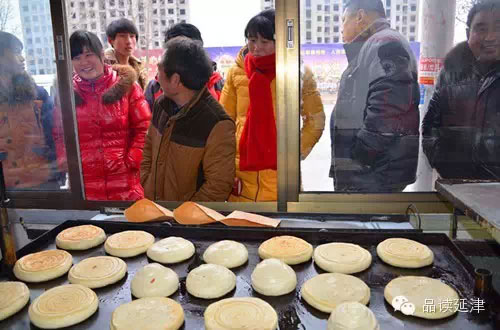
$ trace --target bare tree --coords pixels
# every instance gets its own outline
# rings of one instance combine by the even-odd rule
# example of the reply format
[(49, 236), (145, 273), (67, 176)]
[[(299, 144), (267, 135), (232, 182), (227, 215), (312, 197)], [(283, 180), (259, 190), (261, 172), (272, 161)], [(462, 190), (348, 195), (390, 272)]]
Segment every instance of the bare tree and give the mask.
[(0, 0), (0, 31), (7, 31), (12, 32), (13, 28), (8, 26), (10, 22), (14, 17), (14, 8), (11, 2), (11, 0)]
[(456, 20), (460, 22), (461, 23), (466, 24), (467, 20), (468, 13), (474, 4), (478, 2), (478, 0), (457, 0), (456, 13)]

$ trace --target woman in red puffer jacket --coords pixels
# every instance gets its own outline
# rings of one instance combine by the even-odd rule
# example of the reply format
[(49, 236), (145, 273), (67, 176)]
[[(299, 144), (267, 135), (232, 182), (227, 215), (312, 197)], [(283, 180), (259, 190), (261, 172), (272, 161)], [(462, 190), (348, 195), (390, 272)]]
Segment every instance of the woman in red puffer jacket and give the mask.
[(151, 113), (148, 105), (144, 98), (142, 90), (136, 82), (136, 74), (132, 67), (124, 65), (113, 66), (105, 65), (103, 61), (103, 50), (101, 42), (95, 34), (85, 31), (75, 31), (70, 38), (71, 54), (74, 71), (73, 84), (75, 95), (76, 112), (83, 177), (86, 199), (91, 200), (135, 200), (143, 198), (144, 192), (140, 184), (139, 171), (145, 139), (151, 117)]

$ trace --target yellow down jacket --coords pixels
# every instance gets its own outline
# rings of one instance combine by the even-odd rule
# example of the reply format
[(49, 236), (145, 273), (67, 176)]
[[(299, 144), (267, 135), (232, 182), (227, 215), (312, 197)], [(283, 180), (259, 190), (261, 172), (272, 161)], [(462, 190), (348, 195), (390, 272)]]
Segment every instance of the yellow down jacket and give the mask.
[[(242, 47), (236, 59), (236, 64), (228, 70), (225, 83), (221, 95), (220, 101), (229, 115), (236, 122), (236, 177), (241, 181), (242, 187), (241, 194), (237, 196), (232, 194), (229, 199), (230, 202), (268, 202), (277, 200), (277, 173), (273, 170), (251, 171), (239, 171), (239, 145), (240, 139), (246, 119), (249, 103), (248, 79), (244, 67), (244, 55), (246, 55), (246, 47)], [(321, 99), (312, 72), (309, 67), (303, 67), (301, 75), (302, 92), (300, 113), (302, 118), (301, 141), (300, 149), (301, 159), (305, 159), (321, 136), (325, 125), (325, 116)], [(273, 101), (276, 105), (276, 81), (272, 80), (271, 86)]]

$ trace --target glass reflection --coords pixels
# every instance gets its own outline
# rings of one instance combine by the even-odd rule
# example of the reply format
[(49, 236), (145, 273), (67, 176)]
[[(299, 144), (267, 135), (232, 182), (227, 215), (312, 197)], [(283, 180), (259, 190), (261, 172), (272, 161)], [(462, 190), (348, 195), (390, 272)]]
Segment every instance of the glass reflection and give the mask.
[(468, 41), (457, 44), (447, 55), (438, 82), (422, 127), (424, 151), (432, 167), (436, 169), (441, 177), (448, 178), (500, 180), (500, 4), (496, 1), (485, 1), (472, 6), (467, 19)]
[(0, 151), (6, 153), (4, 164), (5, 183), (8, 189), (19, 190), (56, 190), (60, 188), (61, 174), (57, 166), (56, 157), (56, 150), (53, 133), (54, 115), (54, 104), (52, 99), (44, 88), (36, 84), (32, 77), (25, 69), (25, 59), (23, 55), (23, 44), (16, 36), (8, 32), (0, 31)]

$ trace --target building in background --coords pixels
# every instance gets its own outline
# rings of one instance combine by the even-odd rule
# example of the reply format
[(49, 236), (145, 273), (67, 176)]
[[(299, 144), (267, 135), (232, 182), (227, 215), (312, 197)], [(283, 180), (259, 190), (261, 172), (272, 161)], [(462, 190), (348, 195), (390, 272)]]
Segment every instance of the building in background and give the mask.
[(163, 43), (163, 32), (171, 25), (181, 22), (189, 22), (189, 0), (66, 0), (66, 6), (67, 18), (69, 33), (79, 29), (88, 30), (95, 33), (99, 36), (105, 47), (108, 47), (106, 32), (106, 26), (114, 20), (124, 17), (134, 22), (139, 31), (138, 49), (152, 49), (161, 48)]
[[(312, 44), (325, 44), (342, 42), (341, 30), (344, 7), (348, 0), (300, 0), (301, 43)], [(383, 0), (387, 16), (392, 28), (397, 30), (407, 37), (409, 41), (418, 41), (418, 20), (419, 4), (420, 0)]]
[(395, 29), (408, 38), (409, 41), (418, 41), (419, 20), (420, 0), (385, 0), (386, 10), (387, 17), (391, 24), (391, 27)]
[(261, 0), (261, 9), (264, 10), (272, 8), (275, 8), (275, 0)]
[(52, 26), (49, 0), (19, 0), (19, 9), (23, 39), (27, 70), (32, 75), (48, 75), (55, 74), (56, 72)]

